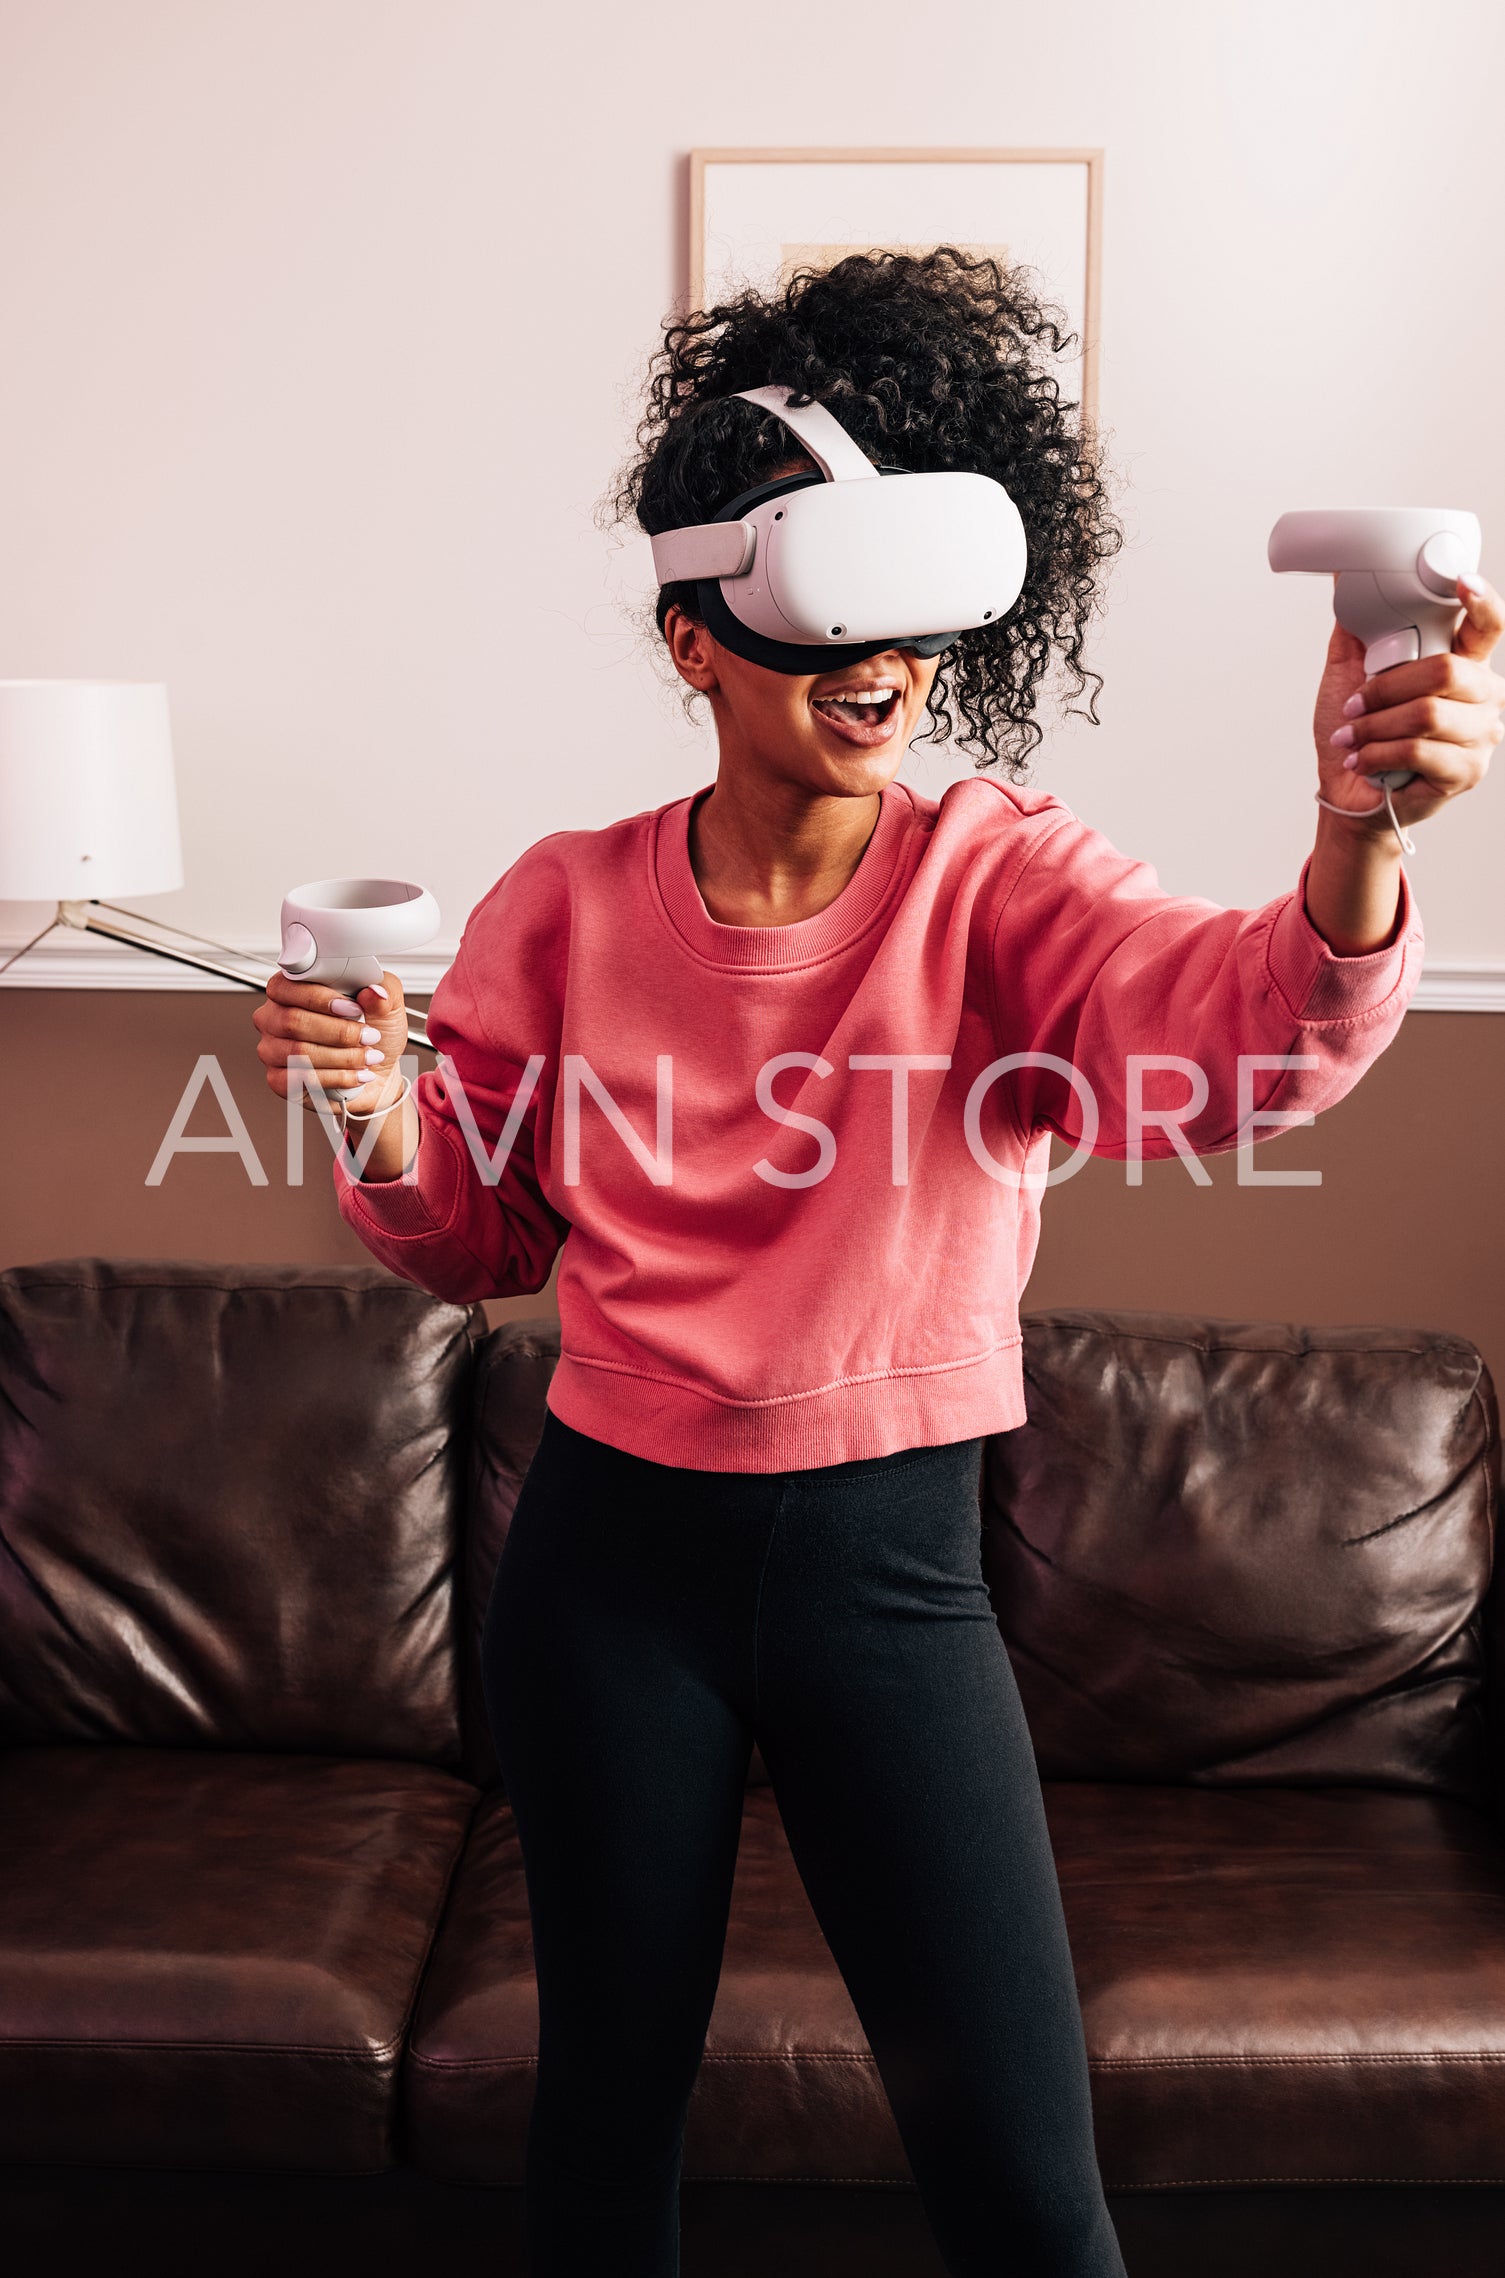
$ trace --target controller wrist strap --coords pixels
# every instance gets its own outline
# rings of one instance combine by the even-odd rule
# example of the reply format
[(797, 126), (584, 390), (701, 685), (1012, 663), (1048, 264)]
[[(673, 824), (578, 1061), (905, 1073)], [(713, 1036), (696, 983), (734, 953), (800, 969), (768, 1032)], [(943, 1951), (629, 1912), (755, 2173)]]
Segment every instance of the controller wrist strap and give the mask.
[[(1381, 784), (1383, 807), (1388, 815), (1388, 821), (1403, 855), (1414, 855), (1417, 850), (1414, 842), (1404, 830), (1395, 812), (1389, 786)], [(1362, 820), (1369, 816), (1379, 816), (1381, 807), (1360, 810), (1339, 806), (1327, 800), (1319, 792), (1314, 794), (1317, 804), (1329, 811), (1354, 819)]]

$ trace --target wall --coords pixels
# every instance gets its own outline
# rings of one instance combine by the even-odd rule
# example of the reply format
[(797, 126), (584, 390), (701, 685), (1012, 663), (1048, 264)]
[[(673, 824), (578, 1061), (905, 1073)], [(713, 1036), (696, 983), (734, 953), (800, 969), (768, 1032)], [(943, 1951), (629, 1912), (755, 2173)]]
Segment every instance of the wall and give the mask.
[[(1319, 1169), (1320, 1188), (1239, 1188), (1233, 1157), (1212, 1159), (1212, 1186), (1198, 1189), (1178, 1163), (1146, 1163), (1142, 1188), (1127, 1187), (1123, 1165), (1098, 1159), (1045, 1196), (1041, 1247), (1026, 1303), (1123, 1306), (1311, 1322), (1371, 1321), (1449, 1328), (1474, 1337), (1505, 1386), (1505, 1192), (1499, 1135), (1505, 1128), (1505, 1022), (1490, 1014), (1410, 1014), (1396, 1041), (1353, 1093), (1316, 1123), (1260, 1143), (1257, 1169)], [(285, 1119), (255, 1060), (250, 996), (20, 989), (0, 992), (0, 1061), (9, 1073), (0, 1204), (0, 1265), (71, 1255), (364, 1262), (366, 1253), (335, 1212), (327, 1147), (307, 1115), (304, 1184), (287, 1184)], [(178, 1154), (159, 1186), (144, 1181), (199, 1054), (216, 1053), (268, 1179), (256, 1188), (234, 1154)], [(552, 1289), (488, 1305), (490, 1318), (553, 1312)], [(188, 1119), (188, 1135), (225, 1135), (225, 1120), (206, 1094)]]
[[(710, 780), (712, 747), (682, 716), (622, 611), (642, 562), (596, 529), (592, 511), (628, 442), (645, 361), (685, 276), (684, 155), (697, 144), (1100, 146), (1106, 151), (1101, 407), (1129, 533), (1096, 646), (1103, 726), (1055, 721), (1035, 772), (1180, 890), (1251, 903), (1290, 883), (1311, 833), (1309, 707), (1327, 631), (1322, 587), (1268, 575), (1264, 537), (1284, 507), (1386, 500), (1466, 503), (1500, 529), (1505, 487), (1488, 389), (1505, 347), (1493, 136), (1505, 18), (1474, 0), (1424, 28), (1400, 0), (1063, 1), (1048, 10), (977, 0), (737, 8), (712, 0), (689, 16), (595, 1), (568, 16), (475, 0), (5, 0), (0, 10), (0, 675), (161, 677), (173, 693), (189, 884), (151, 909), (222, 938), (271, 943), (282, 886), (328, 870), (401, 869), (435, 886), (452, 946), (464, 914), (526, 843), (561, 824), (598, 824)], [(1152, 1165), (1139, 1192), (1101, 1163), (1051, 1196), (1031, 1301), (1185, 1306), (1229, 1315), (1421, 1321), (1474, 1333), (1505, 1370), (1498, 1137), (1505, 1111), (1505, 1024), (1492, 1014), (1422, 1013), (1345, 1105), (1260, 1155), (1324, 1168), (1323, 1188), (1264, 1195)], [(20, 967), (0, 985), (0, 1263), (75, 1253), (317, 1259), (356, 1256), (323, 1177), (252, 1190), (225, 1156), (180, 1159), (160, 1189), (141, 1182), (193, 1059), (218, 1051), (268, 1163), (277, 1164), (279, 1113), (261, 1082), (245, 1000), (227, 994), (34, 988)], [(1505, 975), (1498, 781), (1428, 828), (1413, 868), (1435, 959)], [(19, 941), (47, 912), (10, 904), (0, 937)], [(930, 756), (907, 769), (927, 789), (958, 771)]]
[[(254, 1262), (371, 1263), (369, 1255), (337, 1214), (328, 1144), (313, 1116), (300, 1110), (304, 1139), (302, 1183), (290, 1182), (285, 1109), (266, 1086), (250, 1016), (257, 999), (250, 994), (17, 988), (0, 992), (0, 1063), (8, 1072), (3, 1131), (5, 1177), (0, 1182), (0, 1266), (85, 1255)], [(254, 1184), (240, 1153), (178, 1151), (156, 1185), (147, 1182), (159, 1149), (204, 1053), (216, 1057), (267, 1183)], [(187, 1114), (183, 1137), (227, 1139), (230, 1131), (211, 1091), (205, 1090)], [(491, 1320), (553, 1311), (552, 1282), (544, 1294), (491, 1303)]]
[[(627, 444), (647, 358), (685, 277), (685, 154), (695, 145), (1101, 147), (1106, 151), (1101, 405), (1130, 532), (1097, 644), (1103, 726), (1059, 723), (1037, 772), (1178, 890), (1259, 902), (1291, 882), (1311, 832), (1310, 704), (1329, 622), (1323, 585), (1269, 575), (1264, 542), (1276, 513), (1299, 504), (1456, 501), (1505, 529), (1505, 464), (1489, 440), (1488, 385), (1505, 352), (1494, 148), (1505, 14), (1466, 0), (1423, 34), (1406, 0), (1062, 0), (1047, 9), (982, 0), (768, 0), (756, 12), (714, 0), (686, 14), (591, 0), (564, 15), (500, 0), (6, 0), (0, 12), (0, 497), (0, 676), (91, 674), (167, 681), (180, 754), (188, 885), (151, 905), (170, 921), (270, 943), (281, 890), (296, 878), (397, 867), (432, 884), (454, 943), (464, 914), (526, 843), (563, 823), (600, 824), (711, 779), (711, 745), (684, 722), (619, 606), (643, 549), (608, 547), (591, 514)], [(1498, 894), (1499, 784), (1429, 831), (1419, 870), (1438, 959), (1505, 963), (1505, 899)], [(47, 914), (13, 904), (1, 917), (17, 940)], [(910, 766), (928, 788), (955, 772), (932, 754)]]

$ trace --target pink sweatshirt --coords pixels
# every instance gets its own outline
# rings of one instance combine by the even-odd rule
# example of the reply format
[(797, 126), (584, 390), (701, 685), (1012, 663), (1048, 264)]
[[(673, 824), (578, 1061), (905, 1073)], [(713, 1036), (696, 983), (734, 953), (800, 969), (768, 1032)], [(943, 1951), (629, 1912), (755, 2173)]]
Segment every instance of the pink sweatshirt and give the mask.
[[(541, 1289), (562, 1243), (558, 1289), (562, 1350), (547, 1401), (565, 1423), (628, 1452), (675, 1466), (757, 1472), (809, 1467), (995, 1432), (1024, 1421), (1018, 1301), (1034, 1258), (1052, 1132), (1112, 1157), (1223, 1150), (1278, 1128), (1250, 1111), (1301, 1119), (1343, 1096), (1393, 1035), (1421, 971), (1422, 935), (1407, 886), (1393, 947), (1337, 958), (1306, 918), (1302, 886), (1250, 911), (1163, 893), (1150, 866), (1124, 856), (1051, 794), (974, 776), (934, 799), (893, 782), (857, 870), (838, 898), (812, 919), (774, 928), (721, 925), (707, 914), (688, 858), (690, 795), (598, 830), (559, 831), (526, 850), (474, 909), (427, 1017), (443, 1065), (416, 1082), (422, 1141), (407, 1181), (359, 1183), (340, 1154), (333, 1169), (341, 1213), (378, 1260), (434, 1294), (465, 1301)], [(1181, 1069), (1137, 1071), (1130, 1056), (1174, 1056)], [(1006, 1073), (992, 1064), (1014, 1053), (1038, 1058)]]

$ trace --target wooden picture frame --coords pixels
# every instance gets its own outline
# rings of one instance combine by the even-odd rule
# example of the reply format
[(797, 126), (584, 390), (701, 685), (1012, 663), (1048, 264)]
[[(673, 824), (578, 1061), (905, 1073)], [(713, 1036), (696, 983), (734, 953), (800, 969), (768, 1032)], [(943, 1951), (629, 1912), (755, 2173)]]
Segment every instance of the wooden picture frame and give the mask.
[[(846, 169), (913, 167), (1034, 169), (1026, 188), (1034, 219), (1024, 221), (1024, 241), (1011, 257), (1029, 261), (1042, 272), (1044, 296), (1063, 305), (1079, 341), (1082, 410), (1085, 420), (1095, 424), (1098, 404), (1103, 152), (1099, 149), (1003, 149), (959, 148), (696, 149), (690, 153), (688, 306), (701, 309), (706, 303), (709, 217), (712, 285), (725, 265), (726, 236), (718, 233), (718, 218), (739, 194), (746, 205), (756, 178), (737, 183), (717, 169), (838, 167)], [(807, 178), (788, 182), (790, 239), (781, 239), (780, 254), (807, 259), (878, 244), (948, 241), (1005, 254), (1012, 249), (996, 240), (996, 223), (965, 232), (945, 224), (939, 238), (918, 224), (916, 240), (895, 236), (893, 219), (868, 237), (838, 225), (831, 240)], [(969, 194), (982, 206), (997, 197), (994, 184), (942, 176), (927, 184), (916, 206), (965, 208)], [(904, 177), (880, 185), (874, 176), (874, 212), (905, 197)], [(863, 184), (849, 175), (841, 183), (841, 195), (859, 205)], [(776, 283), (779, 271), (766, 265), (742, 273)], [(1055, 262), (1035, 258), (1035, 240), (1056, 250)], [(1054, 220), (1047, 217), (1053, 194), (1061, 212)], [(1056, 182), (1039, 169), (1065, 169)], [(799, 212), (809, 212), (809, 226), (799, 229)], [(1072, 273), (1058, 278), (1052, 266)]]

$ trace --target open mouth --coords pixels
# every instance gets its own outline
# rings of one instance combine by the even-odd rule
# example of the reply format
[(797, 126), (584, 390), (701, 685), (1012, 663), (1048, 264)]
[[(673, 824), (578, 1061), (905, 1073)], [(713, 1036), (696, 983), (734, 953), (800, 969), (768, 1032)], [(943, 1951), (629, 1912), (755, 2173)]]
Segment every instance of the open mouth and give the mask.
[(901, 707), (900, 691), (895, 688), (855, 689), (811, 701), (811, 709), (847, 741), (863, 745), (876, 745), (887, 739), (898, 719)]

